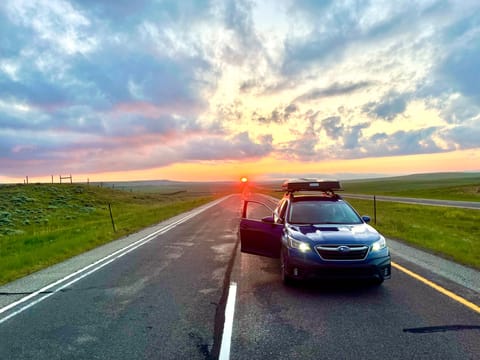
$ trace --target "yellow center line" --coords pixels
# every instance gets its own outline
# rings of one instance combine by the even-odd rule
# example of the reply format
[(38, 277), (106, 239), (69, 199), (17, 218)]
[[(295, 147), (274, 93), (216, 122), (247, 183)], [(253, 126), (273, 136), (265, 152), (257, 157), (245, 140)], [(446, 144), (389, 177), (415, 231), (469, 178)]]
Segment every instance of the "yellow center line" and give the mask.
[(391, 265), (397, 269), (418, 280), (434, 289), (439, 292), (462, 304), (463, 305), (480, 314), (480, 306), (477, 305), (454, 293), (444, 288), (421, 276), (394, 262), (391, 262)]

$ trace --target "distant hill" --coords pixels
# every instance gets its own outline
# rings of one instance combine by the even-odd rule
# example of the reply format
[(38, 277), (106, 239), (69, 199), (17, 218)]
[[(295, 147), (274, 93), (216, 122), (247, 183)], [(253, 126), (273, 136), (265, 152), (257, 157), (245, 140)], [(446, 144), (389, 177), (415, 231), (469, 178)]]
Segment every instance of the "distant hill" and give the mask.
[(480, 201), (480, 172), (469, 173), (457, 172), (414, 174), (410, 175), (372, 179), (341, 181), (346, 192), (356, 193), (413, 197), (451, 200)]

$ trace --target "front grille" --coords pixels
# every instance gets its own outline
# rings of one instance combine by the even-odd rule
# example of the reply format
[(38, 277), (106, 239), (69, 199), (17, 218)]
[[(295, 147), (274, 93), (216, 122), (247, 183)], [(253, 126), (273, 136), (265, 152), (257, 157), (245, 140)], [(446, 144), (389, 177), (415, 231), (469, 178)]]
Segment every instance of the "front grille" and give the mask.
[(366, 258), (368, 251), (368, 246), (364, 245), (322, 245), (315, 248), (320, 257), (325, 260), (362, 260)]

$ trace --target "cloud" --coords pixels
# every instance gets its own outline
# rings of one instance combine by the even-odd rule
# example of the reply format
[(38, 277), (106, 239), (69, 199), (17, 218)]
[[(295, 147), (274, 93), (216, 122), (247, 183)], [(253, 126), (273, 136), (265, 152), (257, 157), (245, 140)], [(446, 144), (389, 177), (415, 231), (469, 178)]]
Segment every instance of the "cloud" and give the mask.
[(292, 114), (296, 113), (299, 110), (296, 104), (293, 103), (289, 105), (284, 109), (284, 116), (285, 120), (288, 120)]
[[(471, 28), (467, 31), (458, 29), (459, 23), (454, 30), (459, 32), (458, 37), (446, 59), (439, 65), (438, 73), (443, 80), (447, 83), (451, 90), (461, 92), (464, 96), (472, 98), (476, 102), (480, 101), (480, 74), (478, 70), (478, 60), (480, 57), (480, 44), (478, 40), (480, 36), (480, 20), (477, 14), (466, 20), (472, 22), (476, 20), (475, 27)], [(450, 29), (450, 32), (455, 31)]]
[(258, 66), (258, 62), (262, 61), (262, 56), (265, 55), (263, 47), (254, 26), (252, 14), (252, 2), (241, 2), (233, 0), (226, 0), (221, 3), (221, 15), (225, 29), (225, 35), (228, 41), (223, 44), (222, 55), (223, 60), (231, 65), (254, 67)]
[(344, 60), (351, 49), (361, 44), (368, 45), (372, 40), (380, 43), (388, 38), (415, 27), (415, 23), (419, 17), (418, 13), (422, 11), (423, 5), (414, 5), (407, 7), (392, 2), (380, 4), (372, 3), (363, 3), (358, 6), (353, 6), (348, 2), (340, 2), (326, 1), (322, 2), (300, 1), (293, 4), (292, 11), (300, 16), (301, 20), (306, 21), (308, 30), (292, 36), (285, 41), (285, 55), (282, 67), (282, 73), (286, 75), (292, 75), (308, 71), (315, 65), (325, 67)]
[(320, 99), (322, 98), (341, 95), (347, 95), (352, 93), (369, 87), (373, 85), (373, 82), (367, 81), (363, 81), (356, 83), (348, 83), (344, 84), (334, 83), (326, 88), (322, 89), (313, 89), (306, 93), (298, 97), (295, 101), (300, 101), (300, 102)]
[(247, 132), (242, 132), (229, 138), (214, 136), (203, 137), (194, 139), (185, 144), (185, 146), (181, 146), (179, 150), (187, 160), (221, 160), (244, 159), (249, 159), (260, 158), (269, 154), (272, 150), (272, 136), (267, 136), (261, 137), (258, 142), (253, 141)]
[[(56, 171), (61, 167), (83, 172), (144, 169), (191, 161), (238, 161), (272, 156), (303, 161), (314, 161), (439, 152), (479, 147), (478, 134), (480, 118), (480, 81), (478, 69), (480, 54), (480, 5), (476, 2), (450, 2), (439, 0), (424, 2), (367, 2), (298, 0), (290, 3), (223, 0), (102, 1), (86, 0), (8, 0), (0, 3), (0, 49), (0, 166), (2, 174), (23, 176), (27, 168), (38, 173)], [(408, 117), (408, 129), (400, 124)]]
[(380, 118), (388, 121), (392, 121), (397, 115), (402, 114), (406, 110), (407, 104), (410, 94), (399, 94), (395, 92), (390, 92), (377, 102), (371, 102), (364, 105), (363, 110), (365, 112), (372, 116)]
[(363, 142), (362, 146), (364, 147), (368, 154), (375, 156), (389, 156), (404, 155), (421, 154), (441, 152), (446, 151), (438, 146), (431, 136), (439, 129), (435, 127), (425, 128), (426, 129), (406, 131), (401, 130), (388, 135), (381, 133), (375, 135)]
[(451, 149), (460, 149), (462, 150), (467, 149), (478, 148), (480, 145), (480, 121), (478, 118), (476, 121), (472, 121), (459, 125), (454, 126), (450, 128), (439, 130), (439, 137), (443, 140), (449, 145)]
[(321, 123), (322, 128), (326, 131), (327, 135), (333, 139), (337, 139), (342, 135), (344, 131), (344, 127), (341, 123), (341, 117), (337, 116), (331, 116), (333, 117), (329, 117), (322, 120)]
[(278, 124), (283, 124), (287, 122), (291, 116), (297, 112), (298, 108), (296, 104), (292, 103), (283, 109), (278, 108), (273, 110), (270, 115), (266, 116), (261, 115), (254, 112), (252, 116), (255, 121), (262, 124), (269, 124), (273, 123)]

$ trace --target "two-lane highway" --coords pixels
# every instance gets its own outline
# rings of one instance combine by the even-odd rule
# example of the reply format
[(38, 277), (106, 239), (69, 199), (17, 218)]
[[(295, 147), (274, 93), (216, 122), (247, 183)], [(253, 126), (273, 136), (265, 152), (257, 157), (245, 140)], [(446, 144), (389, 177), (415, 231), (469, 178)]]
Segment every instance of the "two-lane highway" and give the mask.
[[(39, 299), (52, 293), (47, 291), (5, 312), (0, 315), (0, 359), (202, 359), (213, 358), (218, 351), (222, 325), (222, 316), (217, 317), (217, 307), (223, 315), (222, 301), (224, 281), (235, 250), (241, 201), (237, 195), (226, 199), (183, 222), (169, 226), (149, 241), (57, 292), (51, 296), (1, 323), (3, 318)], [(2, 292), (1, 297), (9, 297), (8, 293)]]
[[(373, 358), (410, 359), (480, 359), (480, 314), (395, 268), (391, 278), (378, 287), (356, 283), (310, 283), (285, 288), (280, 279), (279, 261), (241, 253), (236, 246), (242, 196), (234, 195), (181, 221), (159, 226), (155, 235), (130, 252), (109, 259), (114, 260), (82, 277), (57, 291), (50, 289), (0, 314), (0, 359), (212, 359), (218, 356), (223, 325), (223, 314), (229, 281), (237, 283), (230, 351), (230, 359), (353, 359)], [(7, 286), (0, 290), (0, 298), (15, 295), (6, 293)], [(451, 290), (462, 293), (462, 287), (456, 284)], [(39, 297), (52, 295), (33, 305)], [(411, 266), (402, 260), (402, 265)]]

